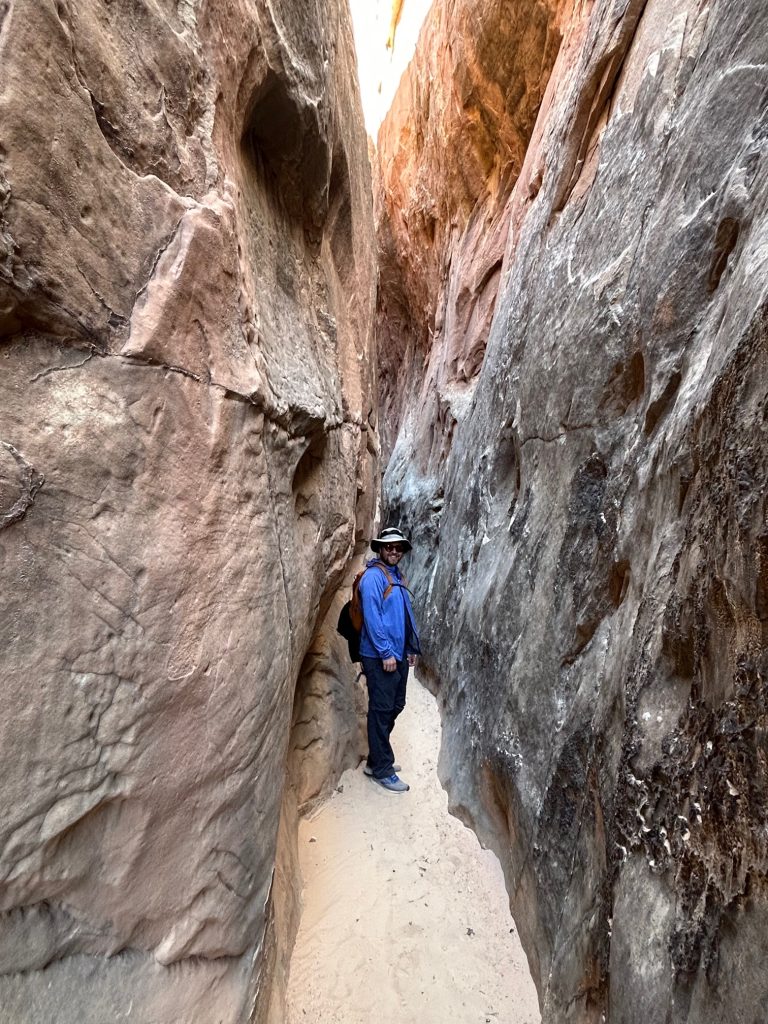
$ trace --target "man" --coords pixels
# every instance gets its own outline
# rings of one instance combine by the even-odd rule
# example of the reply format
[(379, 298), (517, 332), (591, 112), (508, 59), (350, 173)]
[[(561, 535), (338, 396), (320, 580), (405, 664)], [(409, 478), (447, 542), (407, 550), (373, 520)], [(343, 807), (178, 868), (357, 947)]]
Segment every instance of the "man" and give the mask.
[(415, 665), (420, 645), (408, 591), (398, 566), (404, 554), (413, 546), (399, 529), (390, 526), (371, 542), (371, 548), (378, 557), (368, 562), (368, 567), (358, 586), (363, 614), (363, 624), (360, 641), (360, 655), (367, 682), (369, 698), (367, 720), (369, 754), (365, 772), (376, 783), (391, 792), (400, 793), (408, 791), (409, 786), (398, 777), (390, 737), (397, 717), (405, 706), (408, 669)]

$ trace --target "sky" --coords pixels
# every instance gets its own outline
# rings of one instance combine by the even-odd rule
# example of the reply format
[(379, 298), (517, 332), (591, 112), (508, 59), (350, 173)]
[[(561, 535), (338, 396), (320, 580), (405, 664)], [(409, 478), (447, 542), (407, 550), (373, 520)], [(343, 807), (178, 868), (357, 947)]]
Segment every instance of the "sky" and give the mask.
[(401, 76), (413, 55), (421, 26), (432, 0), (403, 0), (401, 15), (395, 38), (394, 52), (386, 48), (392, 14), (393, 0), (350, 0), (354, 28), (362, 101), (367, 131), (375, 142), (379, 126), (392, 102)]

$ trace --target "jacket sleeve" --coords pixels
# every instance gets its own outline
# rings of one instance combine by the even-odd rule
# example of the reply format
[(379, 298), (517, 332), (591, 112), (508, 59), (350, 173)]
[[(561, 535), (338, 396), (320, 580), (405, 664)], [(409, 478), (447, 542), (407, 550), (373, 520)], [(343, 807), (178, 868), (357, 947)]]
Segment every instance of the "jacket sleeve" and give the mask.
[(381, 571), (376, 569), (371, 569), (365, 573), (360, 582), (359, 590), (363, 613), (364, 628), (367, 632), (370, 639), (380, 658), (384, 660), (395, 656), (386, 628), (383, 615), (383, 595), (386, 585), (385, 577)]

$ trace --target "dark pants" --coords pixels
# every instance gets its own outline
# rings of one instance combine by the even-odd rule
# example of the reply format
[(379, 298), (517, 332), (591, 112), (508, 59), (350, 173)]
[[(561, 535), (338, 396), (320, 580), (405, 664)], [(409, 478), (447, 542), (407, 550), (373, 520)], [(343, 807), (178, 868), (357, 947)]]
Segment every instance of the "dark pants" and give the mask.
[(397, 668), (391, 672), (384, 671), (381, 659), (363, 657), (362, 662), (368, 689), (367, 729), (369, 749), (368, 764), (376, 778), (385, 778), (393, 774), (394, 757), (390, 741), (390, 736), (397, 717), (404, 708), (406, 700), (406, 687), (409, 667), (407, 660), (397, 661)]

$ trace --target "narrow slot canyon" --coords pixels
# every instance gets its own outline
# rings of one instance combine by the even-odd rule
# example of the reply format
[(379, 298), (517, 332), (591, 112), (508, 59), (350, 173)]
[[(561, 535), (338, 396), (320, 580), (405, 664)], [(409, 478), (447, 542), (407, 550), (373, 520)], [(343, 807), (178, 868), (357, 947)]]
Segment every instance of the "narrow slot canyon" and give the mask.
[(358, 767), (345, 771), (330, 799), (302, 821), (299, 831), (300, 872), (303, 880), (302, 915), (292, 959), (286, 1001), (286, 1024), (364, 1024), (377, 1019), (409, 1024), (443, 1024), (445, 1020), (505, 1024), (540, 1024), (537, 996), (507, 904), (502, 872), (494, 853), (482, 850), (473, 834), (448, 813), (447, 798), (438, 781), (437, 766), (440, 735), (439, 714), (435, 699), (412, 677), (407, 705), (392, 735), (404, 776), (413, 787), (406, 799), (377, 789)]
[[(0, 1024), (768, 1024), (768, 499), (768, 7), (763, 0), (172, 0), (0, 0), (0, 855)], [(408, 793), (366, 778), (368, 696), (392, 651), (375, 644), (367, 683), (336, 624), (386, 526), (403, 531), (392, 595), (405, 618), (392, 665), (421, 648), (392, 740)]]

